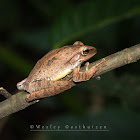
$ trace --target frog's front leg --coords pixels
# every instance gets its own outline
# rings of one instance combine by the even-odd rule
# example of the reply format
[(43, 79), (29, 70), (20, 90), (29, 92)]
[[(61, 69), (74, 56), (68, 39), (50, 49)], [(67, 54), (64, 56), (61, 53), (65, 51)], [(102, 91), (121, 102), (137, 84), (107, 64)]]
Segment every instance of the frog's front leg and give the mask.
[[(26, 96), (26, 101), (28, 102), (42, 98), (49, 97), (49, 96), (53, 96), (62, 92), (71, 88), (71, 82), (69, 81), (35, 81), (37, 82), (33, 82), (35, 83), (30, 86), (34, 86), (29, 88), (34, 88), (34, 89), (35, 91), (27, 95)], [(37, 88), (36, 90), (35, 88), (36, 86)]]
[(78, 66), (78, 67), (74, 69), (73, 74), (73, 81), (76, 82), (86, 81), (90, 79), (96, 72), (105, 66), (106, 66), (106, 63), (104, 58), (102, 61), (89, 69), (88, 70), (89, 62), (86, 63), (86, 71), (84, 72), (79, 72), (80, 68), (80, 66)]

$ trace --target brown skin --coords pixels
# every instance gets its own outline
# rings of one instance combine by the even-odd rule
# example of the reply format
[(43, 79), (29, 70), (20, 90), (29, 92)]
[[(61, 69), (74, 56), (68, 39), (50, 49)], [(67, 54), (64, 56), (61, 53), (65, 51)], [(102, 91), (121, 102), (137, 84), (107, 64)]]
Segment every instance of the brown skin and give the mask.
[[(90, 69), (88, 71), (88, 64), (90, 63), (86, 63), (86, 70), (83, 74), (79, 72), (80, 68), (80, 65), (85, 61), (89, 59), (97, 53), (96, 48), (89, 46), (85, 45), (81, 42), (80, 41), (76, 41), (73, 45), (67, 46), (62, 47), (51, 51), (39, 60), (36, 64), (31, 72), (27, 78), (17, 84), (17, 88), (20, 90), (25, 90), (32, 94), (30, 94), (26, 96), (26, 100), (27, 102), (38, 99), (55, 95), (60, 93), (66, 90), (71, 88), (71, 81), (78, 82), (89, 80), (95, 73), (97, 71), (106, 65), (102, 62), (94, 66)], [(73, 75), (70, 79), (70, 80), (65, 81), (61, 80), (69, 74), (73, 71)]]

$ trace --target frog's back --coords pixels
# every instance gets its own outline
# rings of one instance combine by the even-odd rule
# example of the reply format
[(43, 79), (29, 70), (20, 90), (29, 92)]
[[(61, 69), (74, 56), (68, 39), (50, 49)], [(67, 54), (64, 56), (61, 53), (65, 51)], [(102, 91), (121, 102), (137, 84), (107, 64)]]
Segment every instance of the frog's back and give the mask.
[[(33, 82), (36, 81), (41, 81), (39, 80), (47, 81), (51, 80), (54, 81), (58, 80), (64, 76), (62, 75), (65, 75), (71, 71), (69, 70), (64, 65), (64, 64), (66, 60), (65, 58), (64, 60), (63, 56), (61, 57), (60, 55), (63, 55), (62, 49), (64, 50), (64, 47), (62, 47), (62, 48), (60, 48), (53, 50), (48, 53), (38, 61), (30, 73), (25, 84), (27, 86)], [(66, 49), (68, 47), (66, 46), (65, 46)]]
[(53, 75), (50, 75), (50, 70), (53, 74), (54, 69), (53, 68), (52, 63), (55, 64), (55, 61), (58, 61), (57, 58), (56, 49), (55, 52), (53, 51), (50, 52), (40, 59), (36, 64), (30, 73), (27, 79), (27, 82), (31, 82), (39, 80), (50, 80), (50, 77)]

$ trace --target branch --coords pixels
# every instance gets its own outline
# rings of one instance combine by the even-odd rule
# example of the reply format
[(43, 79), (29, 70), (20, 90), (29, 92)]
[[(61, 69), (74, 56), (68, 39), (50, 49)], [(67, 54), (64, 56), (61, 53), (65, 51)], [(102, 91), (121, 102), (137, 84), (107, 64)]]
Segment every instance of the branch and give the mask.
[[(134, 46), (133, 47), (127, 48), (119, 52), (113, 54), (106, 57), (105, 58), (107, 65), (98, 71), (96, 73), (94, 76), (95, 77), (102, 74), (127, 64), (135, 62), (140, 59), (140, 44)], [(12, 96), (4, 101), (0, 103), (0, 118), (2, 118), (20, 110), (21, 110), (37, 102), (39, 100), (28, 103), (26, 102), (25, 98), (28, 93), (26, 92), (20, 92)], [(90, 64), (89, 68), (98, 63), (102, 61), (102, 59), (99, 60), (94, 62)], [(83, 66), (80, 71), (85, 71), (85, 66)], [(73, 81), (72, 83), (72, 86), (76, 85)]]
[[(135, 62), (140, 59), (140, 44), (138, 44), (129, 48), (127, 48), (123, 50), (113, 54), (106, 57), (105, 58), (107, 64), (108, 65), (104, 67), (98, 71), (96, 73), (94, 76), (95, 77), (102, 74), (117, 68), (122, 66), (128, 64)], [(89, 68), (90, 68), (94, 65), (102, 61), (102, 59), (101, 59), (97, 61), (96, 61), (92, 63), (91, 63)], [(85, 70), (85, 66), (83, 67), (82, 67), (81, 71), (84, 71)]]
[(13, 95), (9, 98), (2, 102), (0, 102), (0, 119), (11, 114), (20, 110), (22, 110), (27, 107), (37, 102), (38, 102), (38, 100), (28, 103), (26, 102), (25, 98), (28, 93), (26, 92), (18, 92), (17, 94)]
[(10, 98), (12, 96), (7, 90), (2, 87), (0, 89), (0, 94), (4, 96), (6, 98)]

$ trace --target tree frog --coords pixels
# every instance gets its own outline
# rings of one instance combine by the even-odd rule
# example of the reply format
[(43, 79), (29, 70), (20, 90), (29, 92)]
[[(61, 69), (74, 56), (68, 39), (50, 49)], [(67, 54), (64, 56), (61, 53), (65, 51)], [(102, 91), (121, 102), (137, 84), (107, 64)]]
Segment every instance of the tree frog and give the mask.
[[(56, 49), (53, 50), (48, 53), (38, 61), (32, 70), (27, 78), (18, 83), (17, 84), (17, 88), (20, 90), (25, 90), (31, 94), (26, 95), (26, 100), (27, 102), (38, 99), (55, 95), (60, 93), (66, 90), (71, 88), (71, 83), (72, 81), (77, 82), (85, 81), (90, 79), (98, 70), (105, 66), (104, 62), (101, 62), (89, 69), (88, 68), (89, 63), (87, 61), (86, 66), (86, 71), (84, 72), (79, 72), (81, 64), (85, 61), (89, 59), (96, 54), (97, 51), (96, 48), (91, 46), (85, 45), (81, 42), (80, 41), (76, 41), (73, 45), (69, 45)], [(72, 75), (69, 79), (64, 77), (68, 77), (71, 72), (73, 74)], [(68, 79), (69, 80), (64, 80), (64, 79)]]

